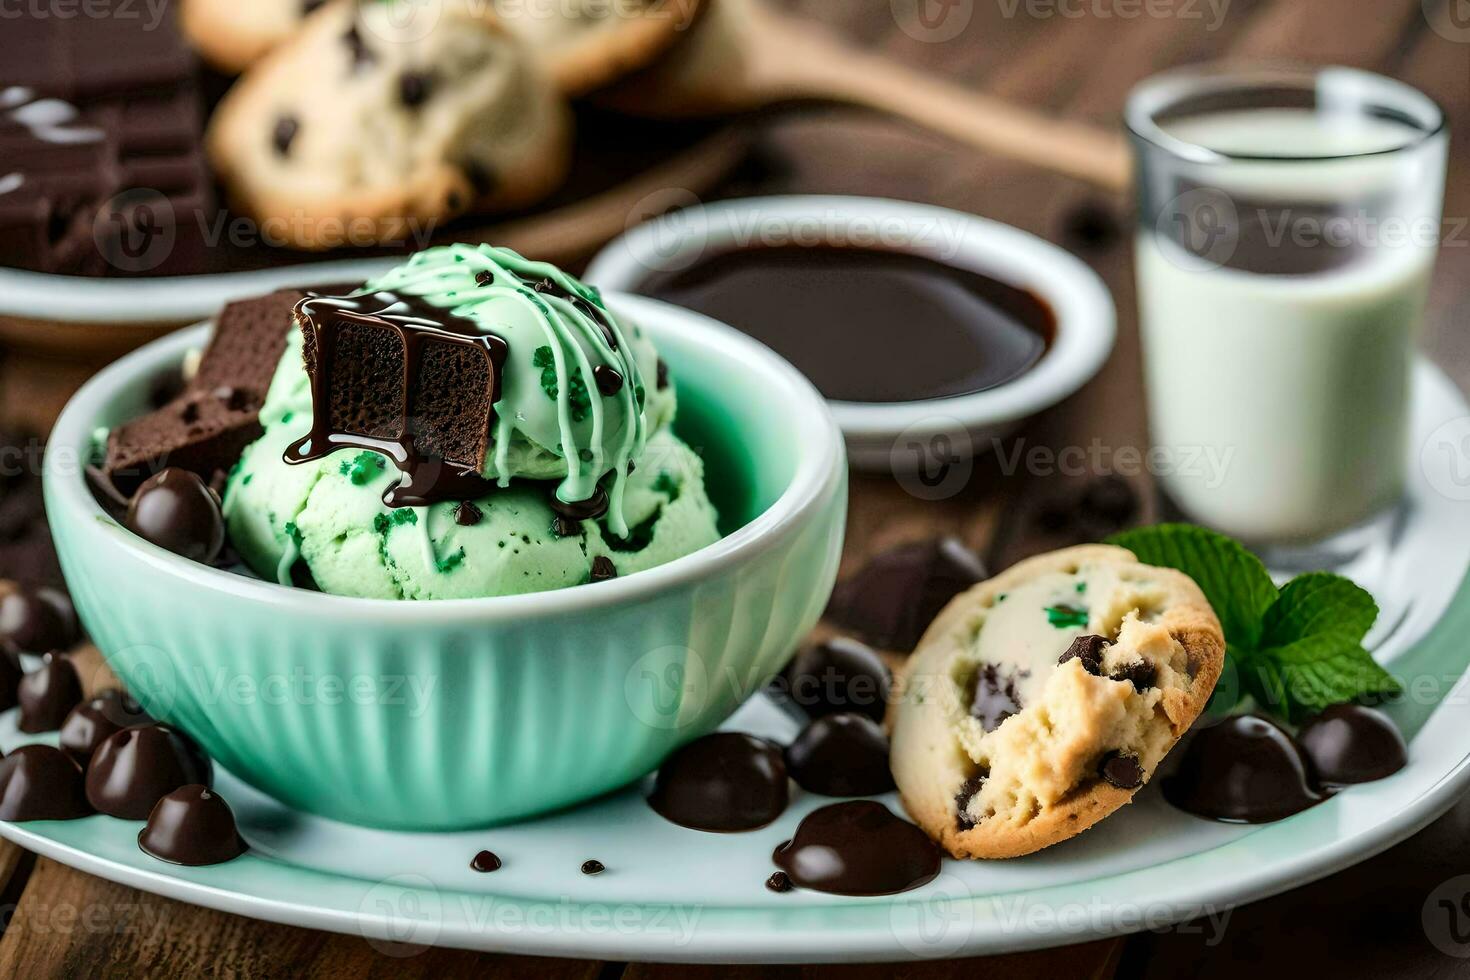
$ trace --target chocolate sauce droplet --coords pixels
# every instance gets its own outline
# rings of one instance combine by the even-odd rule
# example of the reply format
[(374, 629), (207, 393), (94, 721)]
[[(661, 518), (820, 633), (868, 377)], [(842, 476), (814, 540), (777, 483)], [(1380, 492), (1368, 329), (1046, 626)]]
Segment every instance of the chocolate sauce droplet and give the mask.
[(838, 797), (865, 796), (885, 793), (895, 788), (889, 765), (889, 741), (880, 726), (864, 714), (846, 713), (830, 715), (811, 722), (785, 750), (785, 762), (790, 775), (804, 789), (817, 794)]
[(617, 569), (611, 559), (605, 556), (597, 556), (592, 562), (590, 574), (591, 581), (595, 583), (611, 580), (617, 577)]
[(42, 666), (26, 675), (19, 684), (18, 695), (20, 706), (19, 730), (31, 734), (55, 731), (60, 728), (70, 713), (83, 699), (83, 690), (78, 673), (70, 660), (57, 654), (48, 654)]
[(58, 749), (46, 745), (34, 744), (20, 747), (0, 761), (0, 820), (16, 822), (34, 820), (68, 820), (90, 815), (93, 811), (86, 797), (82, 772), (78, 764)]
[(128, 528), (152, 543), (191, 560), (206, 564), (214, 563), (224, 545), (225, 529), (219, 501), (199, 476), (187, 470), (169, 467), (152, 476), (140, 486), (130, 502), (125, 522)]
[(124, 728), (147, 724), (152, 721), (135, 699), (119, 690), (109, 690), (74, 708), (66, 718), (60, 730), (60, 745), (63, 750), (85, 766), (102, 742)]
[(596, 520), (606, 514), (609, 506), (609, 499), (605, 490), (599, 486), (591, 497), (583, 501), (567, 502), (561, 501), (554, 492), (550, 496), (550, 506), (557, 514), (574, 521)]
[(288, 115), (277, 118), (272, 134), (272, 142), (277, 155), (284, 158), (289, 156), (290, 150), (299, 129), (299, 121), (294, 117)]
[(769, 890), (776, 893), (783, 893), (790, 892), (793, 888), (789, 877), (785, 872), (777, 871), (770, 875), (765, 882), (765, 887)]
[(596, 385), (601, 394), (609, 397), (614, 395), (622, 389), (624, 382), (622, 375), (614, 369), (605, 365), (597, 365), (593, 370), (593, 374)]
[(1104, 756), (1099, 768), (1099, 773), (1105, 781), (1116, 788), (1128, 790), (1135, 789), (1143, 784), (1143, 771), (1136, 757), (1119, 751), (1113, 751)]
[(176, 789), (159, 800), (149, 815), (147, 824), (137, 838), (140, 849), (158, 860), (182, 866), (206, 866), (224, 863), (242, 855), (248, 848), (239, 834), (234, 814), (226, 802), (205, 785), (191, 784)]
[(110, 736), (96, 750), (87, 771), (86, 786), (88, 800), (100, 812), (123, 819), (146, 820), (160, 799), (179, 788), (193, 784), (208, 785), (212, 782), (210, 762), (187, 735), (165, 724), (157, 723), (127, 728)]
[(1097, 676), (1101, 676), (1101, 664), (1103, 653), (1109, 645), (1105, 637), (1094, 635), (1086, 635), (1075, 638), (1058, 660), (1059, 665), (1078, 658), (1088, 673)]
[(471, 863), (471, 869), (480, 873), (490, 873), (500, 869), (502, 865), (501, 859), (495, 854), (488, 850), (481, 850), (474, 858)]
[(879, 647), (903, 651), (911, 650), (934, 617), (952, 598), (988, 576), (978, 557), (956, 538), (943, 538), (903, 545), (874, 557), (862, 570), (837, 586), (825, 615), (840, 627), (853, 631)]
[(594, 859), (585, 861), (581, 866), (581, 873), (590, 876), (601, 874), (606, 870), (605, 865), (599, 861)]
[(973, 684), (969, 714), (979, 721), (984, 731), (989, 732), (999, 727), (1002, 722), (1021, 711), (1022, 707), (1016, 688), (1016, 673), (1003, 671), (994, 664), (985, 663), (978, 665)]
[(0, 647), (17, 652), (39, 654), (70, 648), (78, 639), (75, 615), (69, 597), (55, 589), (17, 587), (0, 597)]
[(495, 283), (495, 277), (493, 272), (489, 270), (482, 270), (476, 274), (475, 281), (478, 287), (487, 287)]
[(1399, 771), (1407, 764), (1407, 746), (1399, 730), (1384, 713), (1369, 707), (1349, 703), (1330, 706), (1304, 724), (1298, 732), (1297, 741), (1320, 782), (1332, 787), (1375, 781)]
[(893, 894), (921, 886), (939, 874), (941, 856), (938, 848), (921, 829), (895, 816), (884, 804), (863, 800), (835, 804), (817, 809), (801, 821), (792, 840), (777, 848), (772, 859), (795, 885), (832, 894), (861, 896)]
[(839, 637), (807, 647), (798, 653), (784, 673), (781, 682), (787, 696), (811, 718), (845, 712), (859, 712), (877, 721), (883, 721), (891, 688), (891, 672), (878, 654), (866, 645), (851, 639)]
[(1270, 720), (1254, 715), (1241, 715), (1197, 732), (1188, 744), (1176, 774), (1164, 781), (1163, 794), (1173, 805), (1196, 815), (1226, 822), (1263, 823), (1281, 819), (1324, 801), (1328, 796), (1311, 785), (1306, 761), (1291, 736)]
[(483, 512), (476, 504), (470, 501), (462, 501), (455, 507), (454, 516), (456, 524), (460, 526), (475, 526), (483, 519)]
[(660, 767), (648, 803), (661, 816), (684, 827), (711, 832), (736, 832), (752, 830), (770, 824), (784, 812), (789, 802), (788, 774), (781, 750), (769, 741), (742, 733), (718, 732), (692, 741), (674, 752)]

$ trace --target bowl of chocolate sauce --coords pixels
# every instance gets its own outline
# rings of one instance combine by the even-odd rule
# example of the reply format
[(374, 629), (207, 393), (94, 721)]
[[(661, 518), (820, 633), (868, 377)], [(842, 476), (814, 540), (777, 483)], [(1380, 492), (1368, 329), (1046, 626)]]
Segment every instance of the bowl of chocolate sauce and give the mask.
[(846, 439), (850, 461), (863, 469), (921, 472), (988, 451), (1018, 423), (1070, 395), (1099, 370), (1113, 347), (1116, 314), (1106, 287), (1082, 262), (1054, 245), (1011, 226), (947, 209), (876, 198), (796, 196), (726, 201), (677, 211), (632, 229), (594, 258), (586, 278), (601, 287), (641, 293), (684, 307), (756, 338), (800, 369), (828, 400)]

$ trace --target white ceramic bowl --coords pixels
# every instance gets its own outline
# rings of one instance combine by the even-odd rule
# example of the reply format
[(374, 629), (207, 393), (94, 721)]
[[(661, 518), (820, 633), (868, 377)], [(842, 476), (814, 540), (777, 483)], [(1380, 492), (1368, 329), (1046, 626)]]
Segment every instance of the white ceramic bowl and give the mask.
[(1008, 225), (948, 209), (887, 199), (839, 196), (789, 196), (733, 200), (686, 208), (633, 228), (597, 254), (584, 278), (604, 289), (634, 292), (652, 273), (687, 268), (705, 255), (760, 244), (836, 244), (907, 251), (987, 275), (1036, 294), (1052, 308), (1057, 320), (1055, 341), (1034, 368), (1006, 384), (977, 393), (918, 401), (886, 403), (829, 402), (846, 440), (851, 464), (866, 469), (908, 472), (933, 462), (940, 452), (963, 458), (986, 450), (1021, 421), (1069, 396), (1098, 372), (1113, 347), (1116, 317), (1111, 297), (1100, 278), (1076, 257), (1037, 237)]

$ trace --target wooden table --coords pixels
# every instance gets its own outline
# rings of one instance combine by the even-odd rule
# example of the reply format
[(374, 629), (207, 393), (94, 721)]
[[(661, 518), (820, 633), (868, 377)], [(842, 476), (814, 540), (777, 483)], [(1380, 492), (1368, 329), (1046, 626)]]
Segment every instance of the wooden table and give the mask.
[[(456, 976), (603, 978), (806, 976), (1170, 977), (1188, 970), (1207, 977), (1295, 967), (1327, 975), (1418, 976), (1470, 975), (1470, 962), (1438, 953), (1420, 925), (1421, 910), (1435, 887), (1470, 871), (1469, 798), (1425, 831), (1374, 859), (1322, 882), (1234, 911), (1220, 936), (1208, 925), (1023, 955), (901, 967), (689, 968), (530, 959), (434, 950), (403, 958), (383, 955), (360, 938), (275, 926), (183, 905), (108, 883), (5, 846), (0, 853), (7, 927), (0, 941), (0, 975), (29, 977)], [(1363, 66), (1401, 77), (1439, 98), (1451, 116), (1454, 141), (1445, 234), (1423, 345), (1463, 388), (1470, 389), (1470, 333), (1459, 326), (1470, 312), (1470, 174), (1462, 166), (1470, 123), (1470, 27), (1457, 0), (1160, 0), (952, 0), (949, 15), (972, 18), (953, 40), (932, 44), (900, 29), (886, 0), (787, 0), (792, 6), (873, 47), (1002, 96), (1066, 115), (1114, 126), (1128, 87), (1148, 74), (1174, 64), (1213, 58), (1282, 58)], [(837, 110), (808, 109), (760, 119), (757, 154), (724, 193), (813, 191), (883, 195), (931, 202), (995, 218), (1038, 233), (1077, 252), (1105, 277), (1118, 301), (1121, 331), (1116, 352), (1098, 380), (1022, 433), (1028, 444), (1055, 447), (1099, 441), (1111, 448), (1146, 446), (1131, 270), (1128, 201), (1104, 197), (1074, 182), (961, 149), (883, 119)], [(942, 531), (960, 534), (998, 566), (1052, 543), (1033, 530), (1026, 511), (1063, 490), (1058, 478), (1003, 474), (988, 456), (963, 491), (939, 503), (916, 500), (890, 479), (854, 479), (845, 568), (893, 543)]]

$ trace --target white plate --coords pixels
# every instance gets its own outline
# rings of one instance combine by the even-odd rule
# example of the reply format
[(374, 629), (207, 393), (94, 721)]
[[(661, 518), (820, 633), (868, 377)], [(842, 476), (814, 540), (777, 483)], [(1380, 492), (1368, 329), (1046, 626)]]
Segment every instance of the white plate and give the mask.
[[(218, 789), (235, 807), (253, 853), (223, 866), (190, 870), (157, 863), (136, 849), (139, 825), (96, 816), (77, 821), (0, 824), (0, 836), (90, 873), (181, 900), (270, 921), (364, 935), (370, 939), (522, 953), (622, 960), (717, 961), (865, 961), (984, 954), (1063, 944), (1221, 913), (1230, 906), (1285, 890), (1368, 857), (1421, 829), (1470, 788), (1470, 710), (1466, 706), (1470, 624), (1470, 508), (1460, 492), (1458, 442), (1470, 408), (1439, 371), (1422, 364), (1416, 374), (1414, 455), (1409, 505), (1392, 549), (1379, 556), (1373, 581), (1386, 608), (1399, 611), (1376, 632), (1375, 654), (1405, 679), (1412, 695), (1389, 709), (1410, 739), (1410, 765), (1387, 780), (1350, 789), (1317, 807), (1275, 824), (1247, 828), (1201, 821), (1170, 808), (1151, 785), (1129, 807), (1079, 838), (1024, 859), (983, 863), (946, 862), (938, 880), (908, 894), (876, 898), (843, 898), (808, 892), (774, 894), (763, 888), (774, 846), (789, 838), (802, 815), (829, 801), (801, 793), (776, 825), (749, 834), (715, 835), (678, 828), (653, 814), (635, 787), (576, 809), (511, 827), (468, 833), (417, 835), (358, 829), (291, 812), (221, 772)], [(797, 725), (769, 701), (758, 697), (726, 726), (788, 740)], [(504, 859), (503, 870), (483, 876), (468, 869), (472, 856), (487, 847)], [(0, 719), (0, 746), (7, 750), (24, 741), (9, 715)], [(592, 857), (607, 864), (607, 873), (586, 878), (578, 867)]]

